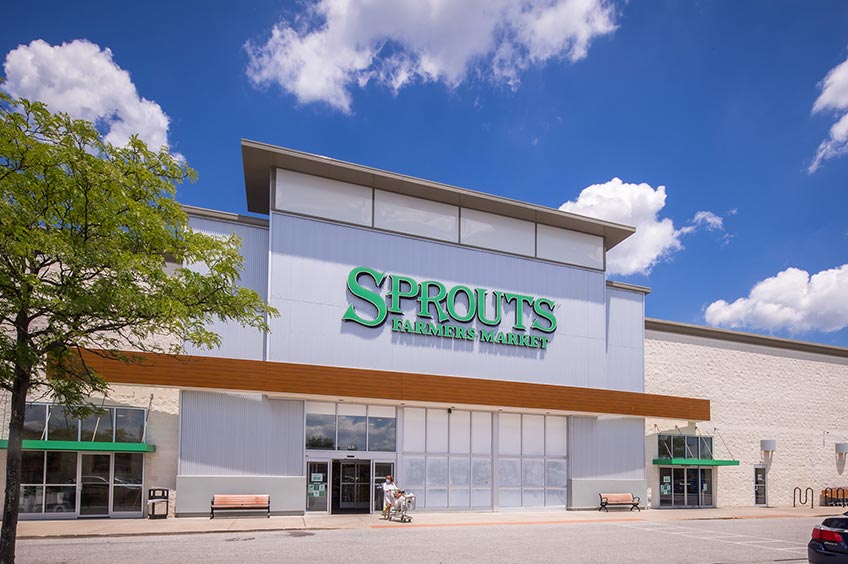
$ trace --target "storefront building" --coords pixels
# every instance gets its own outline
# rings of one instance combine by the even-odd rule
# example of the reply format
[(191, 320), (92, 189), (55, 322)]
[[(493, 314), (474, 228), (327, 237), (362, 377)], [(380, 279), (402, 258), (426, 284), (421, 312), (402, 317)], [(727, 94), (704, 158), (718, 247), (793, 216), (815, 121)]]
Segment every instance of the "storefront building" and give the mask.
[[(646, 392), (675, 394), (682, 392), (711, 400), (711, 418), (701, 421), (646, 418), (646, 479), (654, 507), (699, 507), (792, 506), (809, 487), (816, 507), (827, 502), (822, 492), (848, 487), (845, 463), (848, 446), (848, 414), (845, 409), (846, 387), (848, 380), (848, 349), (816, 344), (650, 319), (646, 321), (645, 350)], [(796, 488), (800, 488), (798, 498), (792, 499)]]
[[(596, 509), (600, 492), (630, 492), (657, 507), (754, 504), (740, 493), (751, 453), (740, 445), (759, 425), (773, 432), (762, 439), (794, 440), (794, 434), (776, 436), (767, 410), (746, 411), (753, 399), (737, 393), (732, 359), (721, 395), (715, 385), (717, 359), (733, 353), (732, 339), (719, 340), (706, 328), (694, 338), (675, 330), (676, 325), (644, 319), (644, 302), (649, 289), (606, 280), (605, 253), (634, 232), (632, 228), (245, 140), (242, 145), (248, 208), (265, 219), (189, 208), (192, 228), (211, 234), (240, 236), (245, 263), (241, 281), (280, 311), (268, 335), (232, 324), (216, 324), (223, 345), (214, 351), (192, 350), (182, 359), (148, 356), (137, 366), (90, 359), (113, 385), (107, 417), (61, 423), (60, 408), (46, 405), (31, 408), (25, 445), (28, 473), (21, 507), (26, 517), (142, 516), (147, 487), (170, 488), (176, 516), (207, 515), (213, 493), (270, 494), (273, 514), (369, 512), (380, 508), (380, 484), (389, 473), (418, 497), (418, 510)], [(846, 350), (832, 348), (799, 367), (814, 376), (845, 379)], [(830, 439), (848, 438), (844, 416), (835, 413)], [(770, 504), (775, 498), (778, 449), (769, 473)], [(723, 417), (737, 417), (745, 411), (744, 438)], [(759, 345), (765, 357), (787, 358), (769, 345)], [(764, 382), (755, 360), (747, 377)], [(724, 406), (734, 400), (740, 407), (725, 413)]]

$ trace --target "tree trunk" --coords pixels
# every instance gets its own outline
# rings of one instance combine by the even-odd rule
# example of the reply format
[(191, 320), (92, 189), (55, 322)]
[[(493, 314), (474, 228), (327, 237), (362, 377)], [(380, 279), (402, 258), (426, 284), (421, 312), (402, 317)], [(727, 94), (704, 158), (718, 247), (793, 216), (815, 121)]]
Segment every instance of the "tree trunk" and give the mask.
[(13, 564), (15, 560), (16, 533), (18, 520), (21, 477), (22, 436), (30, 374), (28, 370), (16, 366), (11, 403), (11, 412), (8, 441), (5, 497), (3, 508), (2, 530), (0, 530), (0, 564)]

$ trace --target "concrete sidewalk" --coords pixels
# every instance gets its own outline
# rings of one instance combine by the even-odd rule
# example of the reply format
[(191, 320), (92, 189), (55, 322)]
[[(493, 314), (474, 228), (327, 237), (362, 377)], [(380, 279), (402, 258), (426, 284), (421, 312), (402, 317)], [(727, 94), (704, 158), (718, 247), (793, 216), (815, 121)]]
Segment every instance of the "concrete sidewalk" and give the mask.
[(310, 514), (303, 516), (248, 517), (214, 518), (170, 518), (163, 520), (137, 519), (95, 519), (20, 521), (18, 527), (18, 539), (36, 539), (82, 537), (193, 534), (204, 533), (311, 530), (354, 529), (393, 527), (399, 528), (571, 524), (601, 522), (704, 520), (715, 519), (757, 519), (830, 516), (841, 513), (841, 508), (791, 508), (737, 508), (628, 511), (615, 509), (609, 512), (551, 510), (483, 512), (413, 512), (414, 522), (406, 524), (381, 520), (379, 514), (347, 515)]

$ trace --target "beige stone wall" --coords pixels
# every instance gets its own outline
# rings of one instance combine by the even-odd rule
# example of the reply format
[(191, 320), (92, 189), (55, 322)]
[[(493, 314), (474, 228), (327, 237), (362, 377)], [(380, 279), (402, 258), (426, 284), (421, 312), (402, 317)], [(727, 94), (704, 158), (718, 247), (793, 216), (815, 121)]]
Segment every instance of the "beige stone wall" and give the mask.
[[(754, 466), (767, 462), (768, 504), (772, 506), (792, 506), (794, 487), (813, 487), (818, 507), (818, 492), (826, 486), (848, 486), (845, 461), (836, 459), (834, 443), (848, 441), (848, 362), (846, 358), (651, 331), (647, 331), (645, 346), (645, 392), (703, 398), (711, 400), (711, 421), (698, 422), (646, 419), (646, 473), (654, 507), (659, 503), (659, 471), (651, 462), (657, 455), (656, 432), (676, 432), (675, 424), (686, 434), (694, 433), (695, 425), (701, 434), (714, 436), (715, 458), (740, 460), (740, 467), (718, 467), (715, 483), (715, 501), (718, 506), (754, 506)], [(770, 461), (764, 461), (760, 449), (760, 439), (777, 439), (777, 450)]]
[[(144, 491), (145, 497), (148, 488), (161, 487), (170, 489), (170, 512), (172, 516), (175, 508), (175, 494), (178, 459), (179, 419), (179, 389), (123, 385), (112, 385), (104, 405), (146, 408), (150, 407), (148, 422), (146, 442), (156, 446), (156, 452), (145, 454), (144, 483)], [(3, 394), (0, 398), (0, 418), (2, 422), (1, 438), (8, 437), (8, 423), (9, 411), (8, 406), (9, 394)], [(5, 492), (5, 473), (6, 451), (0, 449), (0, 504)], [(33, 397), (32, 401), (49, 401), (49, 398)], [(100, 405), (102, 398), (92, 398), (93, 403)]]
[(148, 488), (168, 488), (170, 492), (170, 513), (173, 517), (176, 499), (175, 495), (179, 445), (179, 389), (122, 385), (112, 385), (107, 402), (112, 405), (122, 405), (146, 408), (150, 403), (146, 442), (156, 446), (156, 452), (145, 454), (145, 468), (144, 491), (146, 496)]

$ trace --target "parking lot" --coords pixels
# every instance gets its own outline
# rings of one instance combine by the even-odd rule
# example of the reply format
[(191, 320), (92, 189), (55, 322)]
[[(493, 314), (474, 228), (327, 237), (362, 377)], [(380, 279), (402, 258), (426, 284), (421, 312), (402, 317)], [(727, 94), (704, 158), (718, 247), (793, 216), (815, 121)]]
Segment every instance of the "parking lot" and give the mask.
[(178, 535), (28, 540), (18, 542), (18, 563), (46, 563), (131, 562), (136, 561), (185, 564), (189, 562), (220, 563), (323, 562), (376, 563), (419, 562), (423, 563), (520, 562), (650, 563), (656, 562), (714, 564), (806, 561), (806, 544), (813, 526), (821, 521), (818, 517), (713, 520), (569, 522), (565, 523), (450, 524), (391, 527), (372, 526), (364, 528), (337, 530), (299, 530)]

